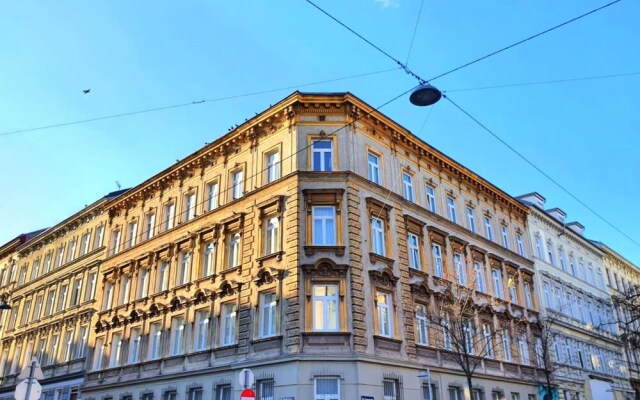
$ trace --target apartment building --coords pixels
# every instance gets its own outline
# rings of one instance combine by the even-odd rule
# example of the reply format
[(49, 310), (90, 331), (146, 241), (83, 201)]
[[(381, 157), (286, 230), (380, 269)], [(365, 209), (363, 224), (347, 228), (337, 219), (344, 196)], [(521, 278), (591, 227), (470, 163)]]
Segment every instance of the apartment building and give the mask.
[[(105, 236), (107, 255), (102, 263), (96, 297), (98, 310), (89, 343), (92, 349), (83, 396), (84, 400), (228, 400), (239, 397), (238, 372), (250, 367), (257, 377), (255, 388), (261, 400), (298, 399), (334, 400), (372, 397), (388, 400), (429, 398), (431, 388), (434, 399), (534, 399), (540, 377), (534, 363), (538, 316), (532, 251), (526, 233), (529, 208), (426, 143), (350, 93), (294, 93), (240, 126), (108, 203)], [(438, 298), (455, 286), (473, 291), (474, 307), (464, 327), (474, 335), (482, 333), (487, 346), (469, 394), (459, 367), (454, 363), (444, 333), (426, 319)], [(418, 374), (426, 368), (431, 370), (431, 387)], [(477, 350), (469, 347), (469, 357), (479, 357)]]
[[(640, 269), (622, 256), (606, 245), (600, 242), (593, 241), (604, 253), (604, 264), (607, 280), (607, 286), (612, 296), (622, 299), (629, 295), (627, 294), (640, 284)], [(637, 332), (640, 332), (640, 322), (636, 320), (637, 311), (634, 312), (620, 305), (616, 306), (614, 301), (616, 320), (618, 323), (617, 329), (623, 345), (625, 359), (628, 370), (631, 385), (635, 393), (635, 400), (640, 399), (640, 352), (636, 344), (633, 343), (632, 337), (637, 337)], [(630, 338), (625, 344), (626, 337)]]
[(558, 387), (561, 400), (582, 400), (628, 399), (631, 394), (628, 371), (618, 337), (618, 332), (609, 290), (605, 283), (604, 251), (583, 236), (584, 226), (577, 222), (565, 222), (566, 213), (559, 208), (545, 209), (546, 199), (538, 193), (531, 193), (517, 197), (530, 207), (528, 230), (533, 249), (538, 295), (543, 320), (552, 333), (553, 342), (550, 347), (554, 362), (558, 366), (554, 372), (554, 383)]
[(2, 374), (0, 389), (0, 399), (13, 399), (13, 393), (18, 382), (17, 375), (35, 356), (42, 367), (44, 378), (41, 382), (43, 400), (76, 400), (84, 381), (88, 339), (93, 325), (92, 320), (96, 303), (95, 296), (101, 259), (105, 256), (103, 245), (107, 216), (103, 208), (107, 201), (122, 192), (113, 192), (53, 227), (33, 235), (14, 248), (9, 272), (4, 274), (0, 289), (5, 293), (11, 307), (10, 313), (1, 337), (0, 370)]

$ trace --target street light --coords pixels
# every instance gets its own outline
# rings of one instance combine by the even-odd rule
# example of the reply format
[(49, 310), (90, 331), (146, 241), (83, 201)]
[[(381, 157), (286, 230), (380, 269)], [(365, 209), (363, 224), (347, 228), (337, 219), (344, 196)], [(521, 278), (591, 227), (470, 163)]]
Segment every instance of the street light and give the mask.
[(5, 302), (1, 303), (0, 304), (0, 311), (9, 310), (13, 309), (12, 308), (10, 305)]
[(442, 96), (440, 90), (428, 83), (423, 83), (415, 89), (414, 89), (410, 96), (410, 102), (417, 106), (429, 106), (434, 104), (439, 101)]

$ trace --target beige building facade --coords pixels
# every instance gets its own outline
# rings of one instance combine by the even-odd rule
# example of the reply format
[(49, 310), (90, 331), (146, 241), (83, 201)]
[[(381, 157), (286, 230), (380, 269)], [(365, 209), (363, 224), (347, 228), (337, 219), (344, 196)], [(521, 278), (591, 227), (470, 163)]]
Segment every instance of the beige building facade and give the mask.
[[(105, 238), (106, 256), (100, 266), (85, 388), (81, 396), (86, 400), (231, 400), (239, 397), (238, 373), (250, 367), (256, 375), (255, 388), (261, 400), (296, 399), (336, 400), (375, 398), (389, 400), (430, 398), (426, 380), (417, 375), (429, 367), (434, 399), (535, 399), (539, 377), (534, 350), (538, 318), (532, 250), (526, 233), (529, 208), (421, 140), (350, 93), (308, 94), (295, 93), (213, 142), (106, 204)], [(471, 286), (474, 305), (468, 329), (476, 335), (483, 335), (492, 352), (483, 356), (470, 393), (441, 331), (426, 319), (440, 296), (455, 286)]]
[(103, 208), (107, 201), (120, 193), (113, 193), (87, 207), (53, 227), (31, 236), (14, 248), (7, 274), (3, 270), (2, 292), (12, 310), (2, 312), (9, 317), (3, 322), (0, 352), (0, 370), (2, 374), (0, 389), (0, 399), (13, 399), (15, 387), (19, 382), (18, 375), (35, 357), (42, 367), (44, 379), (40, 380), (43, 400), (76, 400), (84, 383), (88, 339), (91, 332), (96, 303), (95, 296), (101, 260), (105, 253), (103, 244), (107, 219)]
[[(629, 376), (621, 345), (618, 339), (618, 331), (609, 289), (605, 282), (605, 254), (600, 248), (583, 236), (584, 228), (579, 222), (566, 222), (566, 213), (559, 208), (545, 209), (546, 199), (538, 193), (531, 193), (517, 197), (530, 208), (528, 227), (535, 265), (537, 294), (543, 319), (551, 332), (549, 351), (554, 364), (553, 383), (558, 389), (560, 399), (569, 400), (620, 400), (633, 398), (629, 382)], [(537, 344), (537, 351), (541, 352), (542, 346)]]

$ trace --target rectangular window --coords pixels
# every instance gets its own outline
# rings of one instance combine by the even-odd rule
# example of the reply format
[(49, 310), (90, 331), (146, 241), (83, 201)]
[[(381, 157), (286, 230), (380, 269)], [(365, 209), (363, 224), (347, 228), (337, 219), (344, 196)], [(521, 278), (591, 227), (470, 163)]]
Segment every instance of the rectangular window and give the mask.
[(26, 300), (23, 306), (22, 311), (21, 321), (20, 326), (25, 325), (29, 320), (29, 316), (31, 308), (31, 300)]
[(529, 350), (527, 340), (525, 334), (522, 334), (519, 338), (519, 352), (520, 350), (521, 363), (524, 365), (529, 365), (530, 361)]
[(230, 385), (218, 385), (217, 388), (217, 395), (216, 400), (232, 400), (232, 389)]
[(512, 360), (511, 351), (511, 345), (509, 333), (507, 329), (505, 329), (501, 331), (502, 344), (504, 360), (509, 362)]
[(506, 248), (509, 249), (510, 247), (509, 239), (508, 230), (506, 226), (501, 226), (502, 245)]
[(314, 400), (341, 400), (340, 391), (340, 385), (339, 378), (335, 377), (317, 377), (314, 381), (314, 391), (315, 393)]
[(575, 267), (575, 263), (574, 259), (572, 255), (569, 256), (570, 271), (573, 276), (577, 276), (576, 268)]
[(484, 217), (485, 233), (487, 239), (491, 241), (493, 241), (494, 240), (493, 229), (492, 223), (490, 218), (488, 217)]
[(535, 348), (536, 362), (538, 367), (543, 368), (545, 367), (544, 356), (544, 352), (542, 343), (542, 339), (538, 337), (535, 341)]
[(266, 155), (266, 182), (269, 183), (274, 181), (280, 178), (280, 156), (279, 152), (271, 152)]
[(111, 249), (109, 250), (111, 250), (110, 254), (112, 255), (117, 254), (120, 250), (121, 242), (120, 244), (121, 238), (121, 233), (120, 229), (119, 229), (112, 231)]
[(70, 241), (68, 246), (67, 249), (67, 262), (69, 262), (75, 259), (76, 250), (77, 246), (77, 239), (75, 238)]
[(516, 242), (518, 250), (518, 254), (519, 254), (524, 257), (526, 257), (526, 254), (522, 237), (523, 236), (519, 234), (517, 235), (516, 236)]
[(163, 400), (176, 400), (177, 398), (177, 392), (173, 390), (169, 391), (165, 391), (163, 396)]
[(475, 233), (476, 232), (476, 228), (475, 217), (473, 209), (467, 206), (466, 211), (468, 228), (471, 232)]
[(383, 384), (384, 400), (400, 400), (399, 393), (399, 381), (394, 379), (384, 379)]
[(383, 220), (378, 218), (371, 218), (372, 242), (372, 251), (377, 254), (384, 256), (386, 255), (386, 248), (385, 239), (384, 224)]
[(203, 389), (201, 388), (190, 388), (188, 391), (188, 400), (202, 400), (203, 398)]
[(472, 322), (468, 319), (464, 319), (462, 325), (464, 349), (467, 354), (475, 354), (474, 342), (475, 332)]
[(432, 213), (437, 213), (437, 206), (435, 194), (435, 188), (431, 186), (427, 185), (426, 187), (426, 191), (427, 203), (429, 211), (434, 212)]
[(423, 384), (422, 387), (422, 400), (438, 400), (437, 388), (435, 384), (431, 384), (430, 388), (427, 384)]
[(82, 278), (76, 278), (74, 281), (72, 290), (71, 301), (70, 306), (75, 306), (79, 304), (80, 303), (82, 287)]
[(169, 230), (173, 228), (174, 227), (175, 219), (175, 206), (174, 202), (169, 204), (164, 205), (164, 231)]
[(148, 268), (141, 268), (139, 271), (137, 289), (137, 297), (138, 299), (147, 297), (149, 293), (149, 289), (150, 271)]
[(533, 302), (532, 297), (531, 286), (529, 282), (524, 282), (525, 300), (525, 304), (528, 309), (533, 309)]
[(312, 206), (312, 237), (313, 245), (326, 246), (336, 245), (336, 210), (334, 206)]
[(47, 302), (45, 312), (45, 316), (47, 316), (51, 315), (54, 309), (55, 299), (56, 294), (55, 289), (49, 291), (47, 297)]
[(150, 213), (145, 215), (145, 229), (144, 236), (146, 240), (153, 238), (155, 233), (155, 213)]
[(185, 323), (183, 317), (174, 317), (171, 321), (170, 346), (170, 355), (174, 356), (182, 354), (184, 351), (184, 335)]
[(239, 232), (228, 235), (227, 261), (227, 269), (238, 267), (240, 264), (240, 246), (241, 236)]
[(564, 252), (562, 249), (559, 249), (558, 252), (558, 258), (561, 270), (564, 271), (566, 271), (566, 262)]
[(148, 360), (154, 360), (160, 358), (161, 352), (162, 331), (162, 327), (161, 323), (151, 323), (150, 326), (148, 354)]
[(129, 351), (129, 355), (128, 364), (134, 364), (140, 362), (141, 336), (141, 328), (132, 328), (130, 332)]
[(97, 272), (90, 272), (88, 276), (88, 284), (85, 288), (84, 302), (85, 301), (94, 300), (95, 298), (95, 292), (97, 284)]
[(157, 282), (156, 291), (157, 292), (168, 290), (169, 282), (169, 273), (170, 265), (168, 260), (161, 260), (159, 264), (158, 271), (158, 278)]
[(418, 335), (418, 344), (427, 346), (429, 343), (429, 320), (428, 320), (426, 307), (423, 305), (418, 305), (416, 308), (416, 327)]
[(240, 199), (243, 195), (243, 171), (239, 170), (232, 173), (231, 178), (231, 184), (232, 200)]
[(32, 280), (38, 277), (40, 273), (40, 259), (34, 261), (32, 267), (32, 271), (31, 278)]
[(89, 252), (90, 240), (90, 232), (86, 232), (82, 235), (81, 240), (80, 256), (87, 254)]
[(542, 240), (540, 237), (536, 236), (534, 242), (535, 242), (536, 254), (539, 259), (544, 259), (543, 250)]
[(257, 387), (258, 389), (258, 400), (275, 400), (274, 391), (274, 381), (275, 380), (271, 379), (264, 380), (258, 381)]
[(131, 283), (131, 279), (130, 275), (123, 275), (121, 281), (118, 305), (122, 305), (128, 303), (130, 296)]
[(184, 196), (184, 221), (189, 221), (196, 217), (196, 207), (197, 206), (196, 199), (196, 193), (189, 193)]
[(68, 293), (68, 284), (64, 283), (66, 284), (61, 285), (61, 288), (59, 294), (57, 308), (57, 312), (59, 312), (66, 308), (66, 305)]
[(418, 236), (409, 232), (407, 242), (409, 253), (410, 268), (421, 270), (421, 260), (420, 253), (419, 240)]
[(216, 244), (213, 242), (209, 242), (204, 245), (202, 266), (201, 275), (200, 277), (206, 277), (211, 275), (214, 273), (215, 269)]
[(98, 248), (102, 247), (103, 243), (104, 235), (104, 229), (105, 229), (104, 225), (99, 225), (101, 226), (96, 227), (94, 238), (93, 248), (94, 250)]
[(237, 308), (236, 304), (226, 303), (228, 304), (222, 304), (221, 323), (221, 346), (225, 346), (232, 345), (236, 343), (236, 312)]
[(137, 222), (130, 222), (128, 225), (128, 247), (132, 247), (136, 245), (137, 242), (138, 226)]
[(94, 350), (93, 363), (93, 371), (102, 369), (104, 354), (105, 347), (104, 342), (104, 336), (96, 339)]
[(196, 311), (195, 322), (194, 345), (194, 350), (199, 351), (206, 350), (209, 345), (209, 337), (210, 315), (209, 310), (202, 310)]
[(443, 263), (442, 250), (441, 246), (437, 244), (432, 244), (432, 251), (434, 267), (434, 275), (440, 278), (444, 276), (444, 268)]
[(476, 279), (477, 289), (477, 290), (481, 292), (486, 293), (486, 286), (485, 281), (484, 270), (482, 266), (478, 261), (474, 262), (474, 270)]
[(495, 296), (501, 299), (505, 298), (504, 297), (502, 282), (502, 277), (500, 272), (496, 269), (492, 269), (491, 272), (492, 277), (493, 281), (494, 291)]
[[(59, 334), (54, 334), (51, 341), (50, 354), (49, 352), (48, 365), (56, 364), (57, 360), (57, 353), (59, 348), (60, 336)], [(17, 351), (19, 355), (20, 351)], [(19, 356), (18, 356), (18, 360), (19, 360)]]
[(39, 295), (36, 299), (36, 301), (34, 311), (32, 316), (31, 321), (35, 321), (40, 319), (42, 311), (42, 309), (44, 301), (44, 295)]
[(120, 359), (122, 352), (122, 332), (118, 333), (113, 333), (112, 338), (110, 353), (109, 367), (112, 368), (120, 366)]
[(56, 262), (55, 267), (58, 268), (63, 264), (64, 257), (64, 247), (61, 247), (57, 249), (56, 256)]
[(191, 270), (191, 258), (192, 252), (182, 252), (180, 255), (177, 274), (176, 279), (176, 285), (182, 285), (190, 282)]
[(78, 343), (76, 347), (76, 352), (75, 357), (76, 359), (81, 358), (85, 356), (85, 352), (87, 347), (88, 335), (89, 330), (88, 326), (84, 325), (85, 326), (81, 326), (78, 338)]
[(457, 387), (449, 387), (448, 390), (449, 396), (449, 400), (464, 400), (462, 389)]
[(451, 222), (456, 223), (457, 223), (457, 219), (456, 210), (455, 200), (451, 197), (447, 197), (447, 201), (448, 217)]
[(391, 295), (387, 293), (377, 292), (376, 295), (376, 305), (378, 321), (378, 334), (382, 336), (389, 337), (393, 337), (393, 327), (392, 312)]
[(485, 322), (482, 327), (484, 342), (486, 356), (489, 358), (494, 358), (495, 354), (493, 344), (493, 335), (491, 325)]
[(312, 300), (313, 306), (312, 310), (313, 316), (313, 331), (337, 331), (340, 329), (339, 314), (338, 305), (339, 307), (338, 287), (337, 285), (329, 284), (317, 284), (313, 286)]
[(413, 181), (413, 177), (407, 173), (403, 173), (402, 175), (403, 185), (403, 195), (405, 199), (411, 202), (415, 202), (415, 197)]
[(463, 258), (460, 253), (454, 253), (454, 262), (458, 283), (461, 285), (467, 285), (466, 267), (464, 263)]
[(380, 157), (370, 152), (368, 155), (368, 174), (369, 180), (376, 184), (380, 184)]
[(321, 171), (328, 172), (333, 170), (333, 144), (332, 140), (312, 140), (312, 171)]
[(278, 317), (277, 299), (275, 293), (262, 293), (260, 301), (260, 313), (259, 317), (260, 329), (260, 337), (265, 338), (275, 336), (277, 332), (277, 315)]
[(211, 211), (218, 207), (219, 199), (219, 185), (217, 181), (213, 182), (207, 183), (207, 211)]
[(279, 218), (277, 217), (267, 218), (265, 228), (264, 251), (265, 255), (273, 254), (279, 250)]
[(548, 259), (549, 263), (553, 266), (556, 266), (554, 252), (553, 244), (549, 241), (548, 243), (547, 241), (547, 251)]
[(103, 311), (112, 308), (113, 304), (114, 287), (113, 282), (109, 282), (111, 281), (105, 283), (104, 295), (103, 310)]
[(51, 252), (50, 252), (45, 255), (44, 267), (43, 274), (45, 274), (49, 272), (51, 270), (52, 256)]

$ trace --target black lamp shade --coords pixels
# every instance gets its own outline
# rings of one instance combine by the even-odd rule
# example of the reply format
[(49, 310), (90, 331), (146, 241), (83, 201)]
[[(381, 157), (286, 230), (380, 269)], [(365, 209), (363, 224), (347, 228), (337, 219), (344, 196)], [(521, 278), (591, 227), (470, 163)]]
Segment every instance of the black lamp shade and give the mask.
[(417, 106), (429, 106), (434, 104), (439, 101), (443, 94), (435, 87), (427, 83), (419, 86), (411, 93), (410, 98), (411, 103)]

